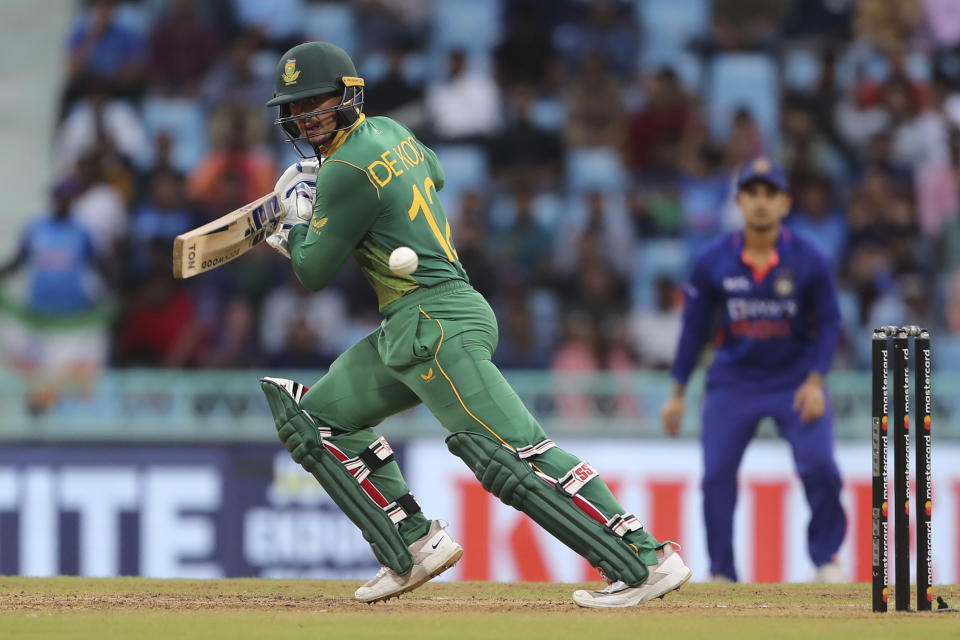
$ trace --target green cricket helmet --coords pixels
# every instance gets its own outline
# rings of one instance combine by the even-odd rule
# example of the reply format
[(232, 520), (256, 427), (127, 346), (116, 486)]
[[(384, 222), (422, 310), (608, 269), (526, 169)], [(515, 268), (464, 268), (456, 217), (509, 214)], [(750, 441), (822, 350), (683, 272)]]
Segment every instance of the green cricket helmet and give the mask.
[[(268, 107), (279, 106), (280, 112), (274, 124), (279, 125), (300, 156), (306, 157), (299, 147), (297, 142), (307, 140), (302, 134), (298, 125), (299, 121), (333, 112), (336, 116), (336, 127), (320, 133), (321, 135), (346, 130), (354, 124), (362, 111), (364, 88), (364, 80), (358, 76), (354, 64), (348, 54), (341, 48), (329, 42), (308, 42), (293, 47), (280, 58), (275, 75), (275, 89), (273, 98), (266, 103)], [(295, 116), (291, 115), (290, 103), (303, 99), (333, 93), (341, 93), (340, 104)]]

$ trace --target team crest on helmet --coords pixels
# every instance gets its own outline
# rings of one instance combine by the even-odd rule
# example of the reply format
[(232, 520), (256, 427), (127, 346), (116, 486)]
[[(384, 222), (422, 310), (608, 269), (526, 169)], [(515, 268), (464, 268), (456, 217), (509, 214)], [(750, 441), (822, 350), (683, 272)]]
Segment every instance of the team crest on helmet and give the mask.
[(286, 60), (284, 67), (284, 73), (281, 75), (286, 85), (291, 85), (296, 83), (301, 71), (296, 69), (296, 58), (290, 58)]
[(776, 277), (773, 285), (774, 291), (779, 297), (785, 298), (791, 296), (795, 290), (795, 285), (792, 272), (784, 269), (779, 271)]
[(752, 165), (752, 169), (754, 173), (761, 174), (766, 174), (771, 171), (772, 167), (770, 160), (765, 157), (760, 157), (753, 161)]

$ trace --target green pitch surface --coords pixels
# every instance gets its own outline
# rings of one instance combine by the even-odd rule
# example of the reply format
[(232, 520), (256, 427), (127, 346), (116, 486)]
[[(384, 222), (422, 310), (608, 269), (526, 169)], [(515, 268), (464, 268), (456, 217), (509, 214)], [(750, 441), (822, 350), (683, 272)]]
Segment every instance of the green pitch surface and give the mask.
[[(400, 598), (369, 606), (352, 601), (352, 592), (359, 583), (335, 581), (193, 580), (99, 579), (75, 578), (35, 579), (0, 577), (0, 639), (49, 638), (111, 640), (138, 640), (188, 638), (333, 640), (341, 638), (387, 640), (402, 638), (457, 640), (506, 638), (543, 639), (620, 637), (676, 640), (680, 638), (736, 639), (887, 638), (960, 638), (960, 614), (871, 613), (869, 585), (691, 584), (661, 600), (624, 610), (586, 610), (573, 605), (570, 595), (577, 585), (541, 583), (432, 583)], [(953, 605), (960, 604), (960, 586), (939, 586), (935, 591)]]

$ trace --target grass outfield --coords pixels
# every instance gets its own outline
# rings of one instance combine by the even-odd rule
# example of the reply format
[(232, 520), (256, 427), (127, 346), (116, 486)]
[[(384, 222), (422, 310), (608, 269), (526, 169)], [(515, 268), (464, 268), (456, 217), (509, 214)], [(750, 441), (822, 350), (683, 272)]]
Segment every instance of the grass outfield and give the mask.
[[(208, 580), (176, 580), (60, 578), (46, 579), (0, 577), (0, 639), (50, 638), (112, 640), (138, 640), (186, 638), (338, 639), (342, 638), (387, 640), (398, 638), (461, 640), (477, 638), (545, 639), (619, 637), (738, 639), (769, 638), (845, 638), (898, 638), (960, 638), (960, 614), (871, 613), (869, 585), (739, 584), (689, 584), (662, 600), (623, 610), (586, 610), (573, 605), (570, 595), (575, 585), (548, 583), (433, 583), (386, 603), (364, 605), (351, 600), (357, 582), (334, 581)], [(954, 606), (960, 604), (960, 586), (938, 586), (935, 591)]]

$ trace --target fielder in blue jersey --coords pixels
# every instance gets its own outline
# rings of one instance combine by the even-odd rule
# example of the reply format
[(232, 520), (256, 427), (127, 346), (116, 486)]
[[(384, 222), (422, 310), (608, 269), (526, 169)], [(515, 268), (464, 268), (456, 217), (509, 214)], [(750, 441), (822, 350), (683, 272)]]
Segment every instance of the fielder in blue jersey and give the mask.
[(790, 208), (787, 180), (781, 167), (762, 156), (747, 163), (738, 176), (737, 202), (745, 221), (743, 230), (722, 236), (709, 244), (696, 260), (684, 292), (685, 302), (682, 332), (672, 372), (676, 388), (662, 409), (664, 428), (672, 436), (678, 432), (685, 408), (683, 389), (709, 336), (716, 336), (716, 353), (707, 375), (701, 434), (704, 458), (703, 503), (711, 571), (715, 580), (737, 580), (732, 541), (738, 467), (762, 417), (774, 418), (782, 436), (789, 442), (812, 514), (808, 529), (808, 550), (817, 570), (815, 580), (829, 582), (846, 581), (834, 557), (845, 535), (846, 521), (840, 501), (841, 479), (834, 457), (832, 410), (823, 382), (838, 344), (840, 321), (835, 282), (825, 258), (809, 243), (780, 225)]

